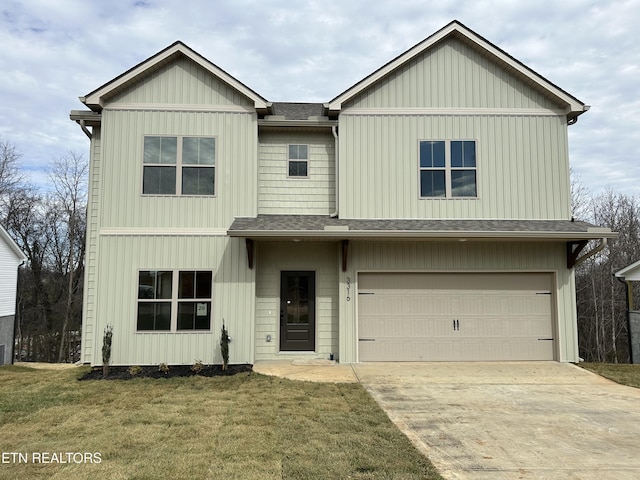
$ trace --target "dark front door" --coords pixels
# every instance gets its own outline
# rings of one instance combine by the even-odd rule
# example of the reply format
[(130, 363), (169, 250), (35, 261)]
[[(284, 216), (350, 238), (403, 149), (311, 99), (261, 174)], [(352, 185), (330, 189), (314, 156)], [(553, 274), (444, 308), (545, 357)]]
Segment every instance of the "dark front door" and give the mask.
[(315, 351), (315, 271), (282, 271), (281, 275), (280, 316), (280, 351)]

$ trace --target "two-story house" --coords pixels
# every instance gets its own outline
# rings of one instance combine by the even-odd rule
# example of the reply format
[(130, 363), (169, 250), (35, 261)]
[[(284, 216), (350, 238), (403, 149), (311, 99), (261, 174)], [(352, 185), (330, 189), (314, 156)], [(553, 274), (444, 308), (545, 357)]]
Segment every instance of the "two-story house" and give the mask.
[(590, 252), (584, 250), (590, 238), (604, 242), (616, 233), (571, 219), (567, 130), (588, 107), (456, 20), (324, 104), (270, 102), (179, 41), (81, 98), (88, 109), (70, 113), (91, 140), (88, 235), (83, 327), (82, 362), (100, 364), (104, 327), (113, 325), (113, 365), (220, 363), (219, 338), (223, 322), (232, 338), (230, 363), (250, 363), (269, 359), (334, 358), (342, 362), (464, 360), (578, 360), (574, 264)]

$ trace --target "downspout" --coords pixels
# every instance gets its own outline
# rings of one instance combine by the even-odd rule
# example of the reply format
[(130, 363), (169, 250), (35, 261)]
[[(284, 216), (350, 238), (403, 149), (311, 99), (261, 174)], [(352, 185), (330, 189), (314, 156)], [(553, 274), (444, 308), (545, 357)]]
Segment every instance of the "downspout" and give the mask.
[(338, 218), (339, 192), (339, 143), (338, 138), (337, 125), (333, 125), (331, 129), (334, 140), (335, 145), (334, 149), (335, 161), (335, 181), (334, 179), (335, 187), (335, 211), (329, 215), (332, 218)]
[(596, 247), (587, 253), (576, 259), (573, 266), (575, 267), (579, 265), (585, 261), (585, 260), (598, 253), (602, 250), (607, 246), (608, 242), (607, 238), (603, 238), (600, 240), (602, 240), (601, 244)]
[(631, 295), (631, 283), (620, 277), (616, 277), (625, 287), (625, 296), (627, 307), (627, 321), (628, 341), (629, 355), (631, 364), (634, 364), (633, 347), (632, 337), (631, 332), (631, 311), (633, 308), (633, 303)]
[(83, 120), (78, 120), (77, 123), (78, 123), (85, 134), (91, 141), (92, 138), (92, 134), (88, 129), (85, 124), (85, 121)]

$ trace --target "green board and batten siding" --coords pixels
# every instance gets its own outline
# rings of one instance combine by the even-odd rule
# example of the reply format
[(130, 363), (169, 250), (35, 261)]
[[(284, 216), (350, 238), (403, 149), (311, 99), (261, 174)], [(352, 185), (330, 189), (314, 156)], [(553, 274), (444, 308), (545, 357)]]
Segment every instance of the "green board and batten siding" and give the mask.
[[(497, 67), (480, 54), (457, 40), (449, 40), (405, 65), (347, 103), (340, 117), (339, 185), (340, 215), (344, 218), (416, 218), (569, 219), (568, 154), (566, 117), (559, 110), (559, 106), (515, 76)], [(418, 150), (420, 140), (477, 140), (477, 199), (419, 199)]]
[(182, 57), (171, 63), (160, 67), (154, 72), (131, 87), (116, 93), (109, 100), (109, 108), (122, 108), (126, 106), (149, 105), (194, 108), (215, 110), (216, 105), (241, 109), (242, 106), (247, 112), (254, 111), (252, 101), (226, 83), (215, 77), (201, 67), (186, 58)]
[[(82, 361), (100, 365), (103, 330), (108, 323), (114, 327), (113, 364), (193, 363), (197, 358), (207, 363), (220, 362), (218, 342), (220, 327), (224, 318), (233, 339), (230, 360), (235, 363), (253, 362), (254, 271), (247, 268), (246, 248), (242, 240), (225, 238), (225, 232), (235, 216), (256, 216), (257, 209), (257, 117), (251, 101), (185, 58), (173, 63), (163, 66), (137, 84), (112, 96), (102, 113), (102, 127), (94, 128), (91, 157), (88, 235), (89, 253), (86, 265), (87, 282), (85, 287)], [(212, 333), (136, 333), (137, 272), (142, 269), (210, 269), (214, 271)], [(142, 164), (144, 135), (214, 136), (216, 140), (216, 197), (142, 196)]]

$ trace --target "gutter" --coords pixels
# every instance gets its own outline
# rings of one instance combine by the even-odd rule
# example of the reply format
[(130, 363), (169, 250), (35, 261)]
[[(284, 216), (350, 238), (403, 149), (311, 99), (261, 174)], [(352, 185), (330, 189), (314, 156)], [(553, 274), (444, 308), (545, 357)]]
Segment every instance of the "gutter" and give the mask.
[(92, 132), (86, 127), (93, 127), (100, 126), (101, 122), (101, 114), (91, 111), (81, 111), (75, 110), (70, 112), (69, 118), (77, 123), (85, 134), (91, 141), (92, 137)]
[[(461, 241), (468, 239), (497, 239), (502, 240), (521, 239), (567, 241), (579, 239), (590, 240), (594, 238), (593, 232), (553, 232), (543, 231), (539, 232), (523, 231), (437, 231), (411, 230), (350, 230), (348, 226), (331, 226), (321, 230), (228, 230), (226, 234), (230, 237), (269, 238), (319, 238), (334, 239), (357, 238), (401, 238), (442, 239), (457, 239)], [(583, 261), (602, 250), (607, 243), (605, 237), (602, 244), (590, 252), (582, 256), (579, 260)]]
[(576, 123), (577, 123), (579, 115), (580, 115), (590, 110), (591, 106), (589, 105), (584, 105), (583, 108), (582, 112), (580, 112), (576, 113), (573, 117), (569, 118), (568, 117), (567, 125), (572, 125)]

